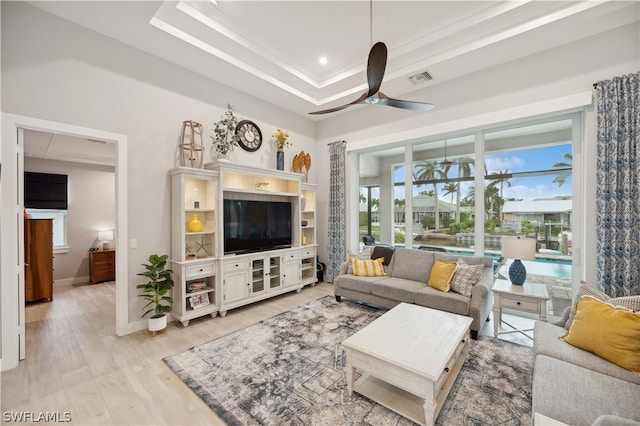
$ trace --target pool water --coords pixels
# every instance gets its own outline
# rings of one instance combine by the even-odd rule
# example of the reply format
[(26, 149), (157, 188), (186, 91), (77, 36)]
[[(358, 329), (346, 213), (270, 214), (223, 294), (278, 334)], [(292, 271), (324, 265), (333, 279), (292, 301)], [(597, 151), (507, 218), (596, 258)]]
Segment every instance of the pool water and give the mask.
[[(559, 258), (554, 258), (538, 257), (533, 261), (522, 261), (525, 266), (527, 273), (554, 277), (566, 279), (571, 279), (572, 273), (572, 266), (571, 259)], [(473, 255), (473, 251), (458, 250), (447, 249), (447, 254)], [(485, 256), (497, 259), (501, 257), (500, 253), (485, 252)], [(504, 270), (507, 271), (512, 261), (509, 258), (505, 263)]]

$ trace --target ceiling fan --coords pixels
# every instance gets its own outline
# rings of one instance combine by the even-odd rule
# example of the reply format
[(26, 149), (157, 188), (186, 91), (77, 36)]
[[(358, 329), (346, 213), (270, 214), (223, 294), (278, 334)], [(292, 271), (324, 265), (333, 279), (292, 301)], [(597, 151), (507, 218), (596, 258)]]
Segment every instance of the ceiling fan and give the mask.
[(447, 141), (445, 138), (444, 145), (444, 160), (439, 163), (441, 165), (440, 166), (444, 167), (451, 166), (457, 162), (449, 160), (448, 161), (447, 154)]
[[(402, 100), (390, 98), (379, 90), (383, 79), (387, 61), (387, 46), (382, 42), (377, 42), (372, 47), (369, 53), (367, 65), (367, 74), (368, 90), (357, 99), (348, 104), (320, 111), (310, 112), (309, 114), (316, 115), (329, 113), (341, 110), (353, 105), (362, 104), (377, 104), (389, 106), (402, 109), (417, 111), (426, 111), (433, 108), (434, 104), (412, 101)], [(372, 0), (370, 0), (370, 37), (372, 40)]]
[(474, 161), (470, 158), (460, 158), (454, 161), (448, 159), (447, 154), (447, 139), (445, 139), (444, 142), (444, 160), (438, 163), (442, 167), (448, 167), (457, 164), (465, 164), (473, 162)]

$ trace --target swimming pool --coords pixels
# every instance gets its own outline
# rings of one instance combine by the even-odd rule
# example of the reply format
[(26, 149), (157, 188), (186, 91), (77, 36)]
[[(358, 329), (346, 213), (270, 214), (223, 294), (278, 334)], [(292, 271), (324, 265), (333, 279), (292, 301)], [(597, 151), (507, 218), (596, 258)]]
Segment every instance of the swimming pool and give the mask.
[[(548, 276), (566, 279), (571, 279), (572, 275), (572, 264), (571, 259), (567, 258), (548, 257), (538, 254), (535, 260), (531, 261), (526, 260), (522, 261), (525, 266), (527, 273), (532, 274)], [(451, 254), (470, 255), (474, 254), (473, 250), (468, 250), (452, 249), (446, 248), (446, 253)], [(494, 259), (499, 259), (502, 255), (498, 252), (490, 252), (485, 252), (485, 257), (490, 257)], [(512, 261), (509, 258), (501, 269), (506, 272)]]

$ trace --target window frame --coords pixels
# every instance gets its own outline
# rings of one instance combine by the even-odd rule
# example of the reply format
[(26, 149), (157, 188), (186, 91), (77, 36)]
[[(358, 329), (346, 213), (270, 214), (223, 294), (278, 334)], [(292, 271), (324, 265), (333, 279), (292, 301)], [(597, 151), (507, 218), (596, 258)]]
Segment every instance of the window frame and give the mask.
[[(70, 248), (68, 245), (68, 227), (67, 210), (26, 208), (25, 211), (30, 218), (39, 219), (53, 219), (53, 227), (54, 231), (53, 242), (53, 253), (68, 253)], [(62, 241), (57, 238), (60, 233)], [(61, 243), (62, 244), (56, 244), (57, 239)]]

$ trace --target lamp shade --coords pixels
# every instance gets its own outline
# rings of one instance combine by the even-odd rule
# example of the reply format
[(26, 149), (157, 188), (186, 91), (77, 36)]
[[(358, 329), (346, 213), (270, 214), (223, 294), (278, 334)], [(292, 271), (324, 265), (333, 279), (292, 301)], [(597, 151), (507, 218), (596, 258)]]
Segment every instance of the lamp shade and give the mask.
[(532, 238), (518, 237), (502, 237), (502, 256), (513, 259), (527, 260), (531, 260), (535, 259), (536, 244), (536, 240)]
[(114, 239), (114, 234), (112, 230), (107, 230), (109, 231), (99, 231), (98, 238), (99, 241), (109, 241)]

